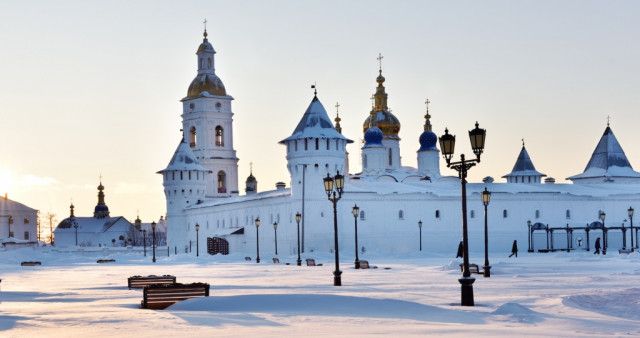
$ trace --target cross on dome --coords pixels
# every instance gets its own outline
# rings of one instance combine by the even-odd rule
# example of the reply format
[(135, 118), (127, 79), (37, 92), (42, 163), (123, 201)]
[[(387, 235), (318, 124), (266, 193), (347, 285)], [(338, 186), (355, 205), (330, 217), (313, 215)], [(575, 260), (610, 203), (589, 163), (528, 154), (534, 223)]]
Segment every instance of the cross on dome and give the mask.
[(379, 62), (379, 70), (381, 74), (382, 61), (383, 57), (381, 53), (379, 53), (379, 55), (377, 59)]

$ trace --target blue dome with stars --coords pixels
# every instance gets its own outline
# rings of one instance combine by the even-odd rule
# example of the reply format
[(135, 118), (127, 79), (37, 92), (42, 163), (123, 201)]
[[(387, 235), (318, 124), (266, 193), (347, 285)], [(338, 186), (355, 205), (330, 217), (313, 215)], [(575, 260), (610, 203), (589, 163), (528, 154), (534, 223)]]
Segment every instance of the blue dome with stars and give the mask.
[(376, 146), (382, 146), (383, 133), (381, 129), (376, 126), (370, 128), (364, 133), (365, 147)]
[(431, 131), (425, 131), (420, 135), (419, 142), (421, 146), (419, 150), (417, 151), (434, 150), (438, 150), (436, 146), (437, 142), (437, 138), (436, 134)]

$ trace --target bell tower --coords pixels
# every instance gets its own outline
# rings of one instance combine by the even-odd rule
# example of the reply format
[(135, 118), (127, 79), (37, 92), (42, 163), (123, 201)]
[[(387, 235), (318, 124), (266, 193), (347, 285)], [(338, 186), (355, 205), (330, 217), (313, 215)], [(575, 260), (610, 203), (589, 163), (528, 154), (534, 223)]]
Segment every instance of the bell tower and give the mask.
[(182, 99), (183, 107), (182, 119), (184, 139), (193, 152), (199, 164), (210, 172), (206, 185), (206, 197), (227, 197), (238, 193), (238, 159), (233, 144), (233, 114), (231, 105), (233, 97), (227, 94), (223, 83), (215, 73), (215, 56), (216, 52), (208, 39), (208, 34), (205, 27), (203, 41), (196, 52), (197, 74), (189, 86), (187, 96)]

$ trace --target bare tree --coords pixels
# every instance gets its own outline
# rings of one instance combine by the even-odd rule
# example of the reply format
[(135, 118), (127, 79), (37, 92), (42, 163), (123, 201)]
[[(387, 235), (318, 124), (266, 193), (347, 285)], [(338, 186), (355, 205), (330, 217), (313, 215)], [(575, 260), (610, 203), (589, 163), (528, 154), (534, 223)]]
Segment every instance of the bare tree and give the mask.
[(49, 228), (49, 242), (53, 247), (54, 243), (54, 236), (53, 231), (54, 223), (58, 223), (57, 222), (56, 214), (50, 211), (46, 213), (45, 217), (47, 222), (48, 222)]

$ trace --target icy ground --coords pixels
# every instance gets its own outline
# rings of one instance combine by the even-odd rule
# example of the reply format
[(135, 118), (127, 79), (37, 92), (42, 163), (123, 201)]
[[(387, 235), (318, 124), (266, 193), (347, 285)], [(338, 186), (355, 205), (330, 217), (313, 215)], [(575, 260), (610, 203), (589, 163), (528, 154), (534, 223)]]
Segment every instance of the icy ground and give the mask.
[[(280, 256), (281, 265), (270, 262), (273, 256), (263, 252), (261, 263), (245, 262), (244, 255), (210, 256), (206, 254), (159, 257), (157, 263), (133, 253), (109, 256), (117, 263), (96, 264), (96, 258), (51, 252), (44, 249), (24, 249), (15, 251), (0, 251), (0, 336), (17, 337), (99, 337), (110, 336), (131, 337), (306, 336), (524, 336), (640, 336), (640, 254), (621, 255), (613, 251), (602, 257), (585, 252), (534, 254), (522, 252), (518, 258), (507, 258), (507, 253), (491, 254), (492, 275), (489, 279), (475, 274), (475, 307), (459, 307), (460, 292), (458, 259), (426, 253), (392, 257), (368, 253), (363, 257), (378, 269), (354, 270), (351, 254), (341, 253), (342, 287), (332, 287), (333, 255), (329, 253), (303, 254), (325, 264), (320, 267), (295, 266), (295, 256)], [(149, 274), (174, 274), (179, 282), (206, 282), (211, 284), (211, 297), (180, 302), (165, 310), (140, 310), (142, 291), (127, 289), (127, 276)], [(20, 261), (42, 261), (42, 266), (22, 267)], [(471, 261), (483, 265), (483, 254), (471, 253)]]

